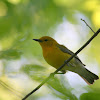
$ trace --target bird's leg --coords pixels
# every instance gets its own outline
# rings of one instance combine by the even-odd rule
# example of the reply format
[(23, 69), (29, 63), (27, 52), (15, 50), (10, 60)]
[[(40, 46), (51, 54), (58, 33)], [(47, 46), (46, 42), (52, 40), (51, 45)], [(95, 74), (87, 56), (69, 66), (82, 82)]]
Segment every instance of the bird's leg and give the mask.
[(57, 72), (59, 73), (55, 73), (58, 74), (66, 74), (62, 72)]
[[(61, 70), (61, 72), (57, 72), (56, 74), (64, 74), (67, 72), (65, 70)], [(50, 77), (53, 77), (53, 79), (55, 74), (53, 72), (52, 74), (51, 72)]]

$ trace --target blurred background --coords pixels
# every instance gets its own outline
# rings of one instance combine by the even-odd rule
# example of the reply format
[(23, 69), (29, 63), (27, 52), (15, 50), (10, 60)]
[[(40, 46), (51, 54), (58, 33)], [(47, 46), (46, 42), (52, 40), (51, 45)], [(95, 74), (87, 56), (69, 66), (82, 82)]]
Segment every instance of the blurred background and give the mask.
[[(66, 46), (75, 53), (93, 34), (94, 34), (84, 22), (80, 18), (84, 19), (92, 28), (96, 32), (100, 26), (100, 0), (0, 0), (0, 100), (20, 100), (37, 86), (46, 78), (50, 75), (49, 74), (55, 71), (55, 69), (46, 63), (44, 59), (43, 60), (42, 50), (39, 44), (31, 39), (36, 39), (44, 36), (50, 36), (57, 40), (57, 42)], [(76, 73), (68, 72), (64, 75), (55, 75), (54, 79), (51, 79), (37, 91), (26, 100), (100, 100), (100, 80), (95, 81), (94, 85), (87, 85), (82, 78), (80, 78)], [(98, 35), (82, 52), (78, 54), (79, 57), (89, 70), (98, 75), (100, 75), (100, 35)]]

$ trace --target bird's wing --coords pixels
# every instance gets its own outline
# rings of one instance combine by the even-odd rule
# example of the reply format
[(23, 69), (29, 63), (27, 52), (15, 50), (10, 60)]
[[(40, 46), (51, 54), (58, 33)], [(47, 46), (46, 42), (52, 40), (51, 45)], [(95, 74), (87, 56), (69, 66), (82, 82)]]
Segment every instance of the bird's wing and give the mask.
[[(66, 47), (63, 45), (57, 45), (57, 46), (62, 52), (67, 53), (71, 55), (75, 54), (74, 53)], [(75, 56), (76, 59), (85, 66), (85, 64), (83, 64), (81, 60), (80, 60), (78, 56)]]

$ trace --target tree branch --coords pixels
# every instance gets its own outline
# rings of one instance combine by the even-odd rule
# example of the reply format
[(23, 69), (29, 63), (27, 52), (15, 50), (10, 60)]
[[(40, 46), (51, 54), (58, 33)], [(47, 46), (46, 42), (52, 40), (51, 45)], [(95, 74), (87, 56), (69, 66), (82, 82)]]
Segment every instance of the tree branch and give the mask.
[(98, 34), (100, 31), (100, 27), (97, 32), (94, 32), (92, 29), (85, 21), (85, 20), (80, 19), (83, 21), (84, 21), (85, 23), (92, 31), (92, 32), (96, 33), (82, 46), (82, 47), (68, 59), (67, 59), (63, 65), (58, 68), (55, 72), (50, 74), (49, 77), (48, 77), (39, 85), (32, 91), (23, 98), (22, 100), (24, 100), (30, 96), (30, 95), (36, 91), (44, 84), (51, 78), (59, 71), (67, 64), (68, 64), (68, 62), (80, 52), (94, 39)]
[(94, 34), (95, 34), (95, 33), (91, 27), (89, 26), (85, 20), (81, 19), (91, 30)]

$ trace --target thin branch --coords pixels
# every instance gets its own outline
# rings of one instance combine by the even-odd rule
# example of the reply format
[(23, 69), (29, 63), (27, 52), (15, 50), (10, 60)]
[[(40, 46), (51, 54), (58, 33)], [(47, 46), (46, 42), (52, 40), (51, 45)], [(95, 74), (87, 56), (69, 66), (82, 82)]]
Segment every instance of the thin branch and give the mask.
[(67, 59), (63, 65), (58, 68), (55, 72), (50, 74), (49, 77), (48, 77), (39, 85), (32, 91), (23, 98), (22, 100), (24, 100), (30, 96), (30, 95), (36, 91), (44, 84), (51, 78), (59, 71), (65, 66), (68, 62), (80, 52), (94, 39), (98, 34), (100, 31), (100, 27), (97, 32), (94, 32), (90, 26), (83, 20), (90, 29), (95, 33), (83, 46), (75, 53), (68, 59)]
[(95, 34), (95, 33), (91, 27), (89, 26), (85, 20), (81, 19), (91, 30), (94, 34)]

